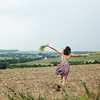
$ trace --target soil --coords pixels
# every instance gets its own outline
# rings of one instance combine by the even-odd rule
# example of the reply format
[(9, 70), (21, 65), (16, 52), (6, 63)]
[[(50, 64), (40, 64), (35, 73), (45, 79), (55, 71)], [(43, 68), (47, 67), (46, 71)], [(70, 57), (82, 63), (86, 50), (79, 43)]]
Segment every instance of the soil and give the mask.
[[(12, 69), (0, 70), (0, 100), (8, 100), (7, 96), (2, 92), (8, 93), (8, 89), (4, 86), (11, 87), (15, 92), (20, 93), (18, 92), (25, 94), (26, 96), (27, 92), (30, 92), (34, 98), (38, 98), (40, 92), (41, 93), (43, 97), (45, 92), (46, 98), (51, 99), (59, 98), (57, 99), (62, 100), (63, 96), (60, 91), (57, 90), (57, 87), (59, 83), (60, 77), (60, 75), (55, 75), (56, 66), (54, 67), (44, 67), (32, 68)], [(88, 65), (72, 65), (70, 66), (70, 70), (66, 83), (66, 88), (70, 89), (75, 96), (81, 96), (79, 95), (85, 94), (85, 90), (83, 85), (82, 82), (83, 81), (84, 81), (91, 92), (96, 93), (96, 88), (97, 84), (100, 84), (100, 64), (92, 64)]]

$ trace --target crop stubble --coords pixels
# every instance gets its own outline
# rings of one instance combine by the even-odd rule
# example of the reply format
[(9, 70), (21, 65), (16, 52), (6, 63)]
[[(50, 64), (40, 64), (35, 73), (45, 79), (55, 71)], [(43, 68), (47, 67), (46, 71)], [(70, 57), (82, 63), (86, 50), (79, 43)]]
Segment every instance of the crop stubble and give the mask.
[[(12, 87), (16, 92), (20, 92), (24, 94), (28, 93), (26, 92), (31, 92), (35, 99), (36, 98), (37, 98), (39, 94), (39, 92), (43, 94), (44, 92), (49, 99), (53, 98), (57, 98), (61, 99), (62, 97), (62, 95), (60, 91), (56, 91), (58, 83), (59, 83), (60, 76), (54, 74), (56, 69), (56, 67), (40, 67), (38, 68), (30, 68), (16, 69), (12, 69), (0, 70), (0, 100), (7, 100), (6, 96), (1, 92), (4, 91), (6, 92), (7, 89), (4, 86)], [(66, 86), (66, 87), (70, 88), (74, 95), (79, 96), (85, 93), (85, 92), (84, 88), (82, 84), (82, 80), (85, 80), (85, 82), (88, 88), (92, 91), (96, 91), (95, 89), (96, 83), (99, 83), (100, 85), (100, 64), (96, 64), (94, 65), (76, 65), (70, 66), (70, 72), (67, 79)]]

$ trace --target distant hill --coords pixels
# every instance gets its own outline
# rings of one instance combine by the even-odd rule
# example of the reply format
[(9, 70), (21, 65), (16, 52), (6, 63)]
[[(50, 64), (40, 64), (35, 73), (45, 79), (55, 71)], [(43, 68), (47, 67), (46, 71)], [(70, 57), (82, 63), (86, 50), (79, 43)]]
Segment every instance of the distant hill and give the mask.
[(19, 51), (18, 49), (14, 49), (8, 50), (0, 49), (0, 53), (11, 53)]
[[(46, 54), (44, 53), (53, 54), (59, 54), (57, 52), (53, 51), (47, 51), (41, 52), (37, 50), (38, 51), (20, 51), (17, 49), (12, 49), (8, 50), (0, 49), (0, 53), (26, 53), (35, 54), (42, 53)], [(73, 51), (70, 53), (74, 54), (78, 54), (76, 55), (89, 53), (91, 54), (95, 54), (100, 53), (100, 52), (94, 51)]]
[(98, 51), (73, 51), (70, 53), (75, 54), (83, 54), (90, 53), (94, 53)]
[(100, 54), (100, 50), (99, 52), (94, 52), (89, 54)]

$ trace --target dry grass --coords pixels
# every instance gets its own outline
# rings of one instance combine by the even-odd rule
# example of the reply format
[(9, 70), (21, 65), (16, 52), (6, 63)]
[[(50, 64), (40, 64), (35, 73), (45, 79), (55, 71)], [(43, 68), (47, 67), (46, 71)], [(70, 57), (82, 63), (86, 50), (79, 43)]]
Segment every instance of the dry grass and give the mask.
[[(2, 92), (2, 91), (7, 92), (7, 89), (3, 86), (5, 85), (9, 87), (10, 87), (17, 92), (22, 92), (20, 93), (26, 94), (26, 92), (31, 92), (35, 99), (36, 98), (37, 98), (39, 94), (39, 92), (43, 94), (45, 93), (47, 97), (47, 98), (51, 99), (58, 98), (59, 100), (63, 97), (60, 91), (56, 91), (58, 83), (59, 83), (60, 76), (54, 74), (56, 69), (56, 67), (46, 67), (44, 68), (30, 68), (16, 69), (12, 69), (0, 70), (0, 100), (7, 100), (7, 98)], [(85, 80), (85, 82), (90, 91), (92, 91), (96, 96), (96, 84), (100, 84), (100, 65), (98, 64), (94, 65), (74, 65), (69, 67), (71, 67), (69, 75), (66, 83), (66, 87), (70, 88), (73, 92), (75, 96), (79, 96), (85, 93), (85, 90), (83, 86), (81, 81), (84, 80)]]

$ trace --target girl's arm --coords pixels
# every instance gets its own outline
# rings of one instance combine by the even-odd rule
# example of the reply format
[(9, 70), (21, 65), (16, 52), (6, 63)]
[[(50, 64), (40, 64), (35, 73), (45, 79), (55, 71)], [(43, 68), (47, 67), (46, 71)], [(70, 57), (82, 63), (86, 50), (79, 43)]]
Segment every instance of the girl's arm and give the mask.
[(70, 57), (79, 57), (90, 56), (90, 54), (88, 54), (76, 55), (70, 54)]
[(62, 52), (48, 45), (45, 46), (48, 47), (54, 50), (58, 53), (62, 55)]

